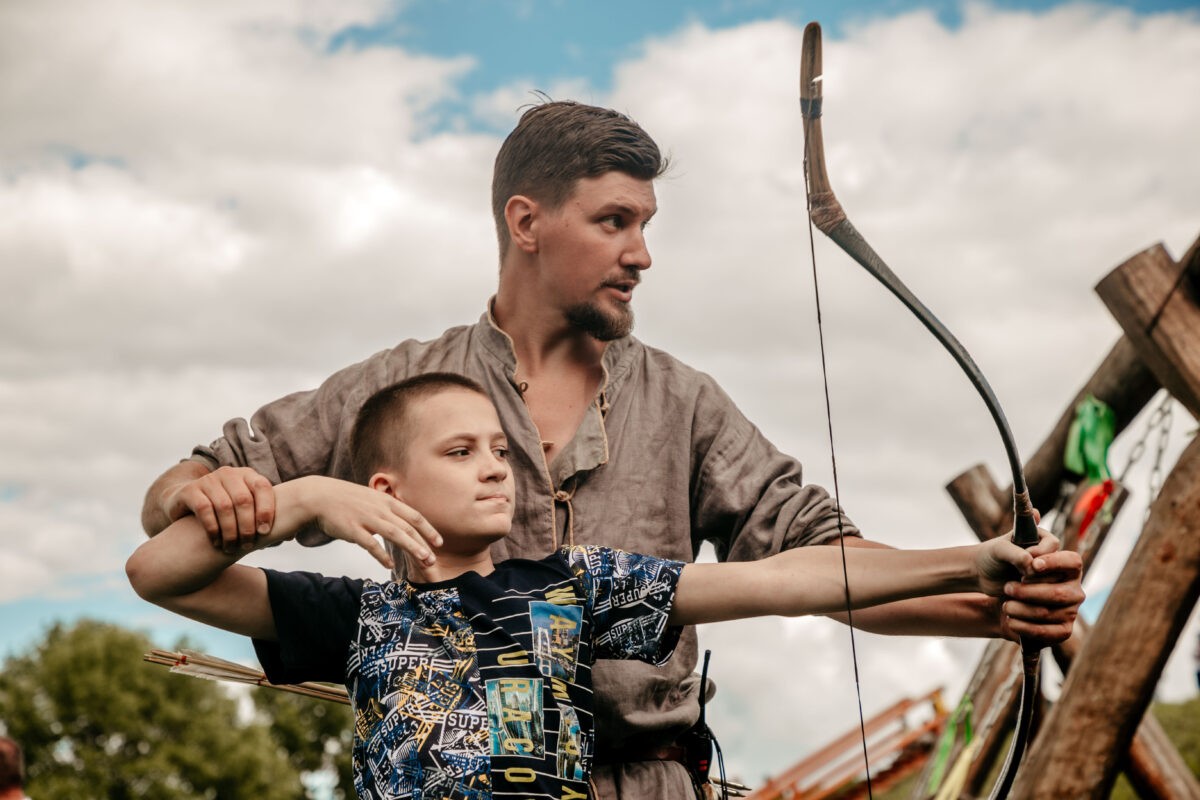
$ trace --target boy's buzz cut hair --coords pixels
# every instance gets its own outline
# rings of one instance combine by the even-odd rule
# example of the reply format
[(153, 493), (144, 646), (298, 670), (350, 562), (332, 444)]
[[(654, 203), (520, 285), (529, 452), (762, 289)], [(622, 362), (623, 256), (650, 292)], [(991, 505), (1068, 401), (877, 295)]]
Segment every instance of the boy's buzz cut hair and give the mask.
[(504, 141), (495, 160), (492, 187), (492, 205), (502, 258), (510, 241), (504, 207), (512, 196), (525, 195), (553, 209), (560, 207), (570, 195), (579, 179), (617, 171), (641, 180), (655, 180), (667, 170), (668, 162), (653, 139), (631, 118), (615, 110), (569, 101), (548, 101), (530, 107), (522, 114), (516, 127)]
[(477, 393), (491, 400), (485, 389), (476, 381), (460, 374), (445, 372), (432, 372), (419, 375), (397, 382), (378, 391), (367, 400), (358, 412), (352, 434), (350, 449), (353, 478), (357, 483), (366, 484), (372, 475), (380, 470), (397, 466), (403, 455), (409, 437), (408, 417), (412, 404), (448, 390), (461, 389)]

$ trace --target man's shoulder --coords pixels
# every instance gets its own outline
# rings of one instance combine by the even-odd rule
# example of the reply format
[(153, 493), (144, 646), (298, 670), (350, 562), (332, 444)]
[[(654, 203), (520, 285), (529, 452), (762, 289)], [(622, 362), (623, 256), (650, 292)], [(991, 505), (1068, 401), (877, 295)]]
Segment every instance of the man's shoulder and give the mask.
[(666, 382), (670, 381), (699, 386), (718, 386), (716, 380), (709, 374), (689, 364), (679, 357), (661, 348), (650, 345), (631, 335), (621, 340), (608, 367), (610, 371), (610, 380), (624, 379), (634, 372), (641, 372), (651, 379)]
[(429, 338), (412, 337), (401, 341), (392, 347), (380, 352), (382, 353), (415, 352), (467, 346), (480, 327), (480, 322), (452, 326), (444, 330), (440, 335)]
[(474, 323), (454, 326), (431, 338), (408, 338), (387, 349), (379, 351), (352, 369), (360, 375), (372, 376), (388, 383), (413, 375), (434, 371), (469, 373), (468, 365), (485, 353), (491, 353), (484, 360), (503, 362), (512, 359), (505, 355), (507, 348), (503, 333), (489, 325), (485, 317)]

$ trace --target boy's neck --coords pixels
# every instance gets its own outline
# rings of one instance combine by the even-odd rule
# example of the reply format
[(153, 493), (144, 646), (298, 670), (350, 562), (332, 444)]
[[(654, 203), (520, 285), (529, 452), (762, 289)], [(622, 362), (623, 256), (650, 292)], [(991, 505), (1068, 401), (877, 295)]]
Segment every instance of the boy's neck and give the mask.
[(415, 563), (412, 559), (408, 559), (408, 578), (411, 582), (422, 583), (435, 583), (454, 579), (467, 572), (475, 572), (482, 576), (490, 574), (495, 569), (489, 548), (485, 547), (479, 552), (447, 552), (435, 549), (436, 559), (434, 565), (428, 566)]

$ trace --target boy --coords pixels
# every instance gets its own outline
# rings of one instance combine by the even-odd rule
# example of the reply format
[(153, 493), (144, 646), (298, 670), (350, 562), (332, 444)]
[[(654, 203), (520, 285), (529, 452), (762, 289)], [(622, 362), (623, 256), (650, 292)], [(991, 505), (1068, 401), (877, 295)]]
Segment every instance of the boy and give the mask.
[[(841, 557), (834, 548), (801, 548), (753, 563), (685, 564), (598, 547), (567, 547), (540, 561), (512, 559), (493, 565), (488, 545), (509, 534), (515, 494), (505, 435), (494, 407), (481, 386), (462, 376), (435, 372), (400, 382), (370, 397), (357, 418), (352, 443), (355, 475), (370, 488), (315, 475), (279, 485), (274, 527), (259, 546), (285, 541), (314, 521), (330, 536), (360, 543), (388, 568), (393, 560), (370, 534), (376, 533), (407, 555), (408, 581), (383, 583), (264, 570), (236, 565), (239, 557), (213, 549), (200, 521), (188, 515), (137, 549), (126, 567), (132, 584), (144, 599), (203, 622), (252, 637), (268, 677), (275, 682), (318, 680), (345, 682), (355, 707), (355, 787), (362, 798), (430, 797), (478, 800), (495, 796), (586, 798), (592, 748), (590, 664), (597, 658), (633, 658), (660, 665), (670, 657), (681, 626), (760, 615), (832, 613), (845, 607)], [(1034, 550), (1022, 551), (1004, 538), (976, 546), (922, 552), (852, 549), (845, 554), (854, 603), (859, 607), (927, 594), (977, 590), (998, 597), (1014, 571), (1052, 581), (1070, 578), (1050, 573), (1042, 556), (1058, 548), (1047, 534)], [(368, 517), (361, 509), (400, 501), (418, 513), (408, 526), (371, 531), (342, 521)], [(357, 514), (338, 516), (347, 503)]]

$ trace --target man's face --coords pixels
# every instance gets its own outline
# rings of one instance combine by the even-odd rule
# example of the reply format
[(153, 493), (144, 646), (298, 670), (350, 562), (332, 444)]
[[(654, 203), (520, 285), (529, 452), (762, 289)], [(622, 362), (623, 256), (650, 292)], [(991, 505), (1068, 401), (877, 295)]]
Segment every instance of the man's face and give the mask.
[(651, 260), (644, 237), (644, 228), (658, 210), (652, 182), (614, 171), (592, 178), (579, 179), (574, 190), (561, 207), (549, 211), (540, 225), (538, 243), (543, 269), (541, 279), (547, 301), (559, 308), (572, 326), (604, 342), (629, 334), (633, 324), (633, 313), (630, 305), (633, 291), (640, 280), (640, 272), (650, 267)]
[(456, 537), (483, 537), (488, 543), (509, 534), (514, 508), (514, 481), (507, 461), (508, 445), (493, 404), (487, 397), (466, 389), (451, 388), (421, 400), (408, 410), (406, 447), (396, 479), (399, 498), (423, 514), (445, 539), (447, 547), (454, 547)]

